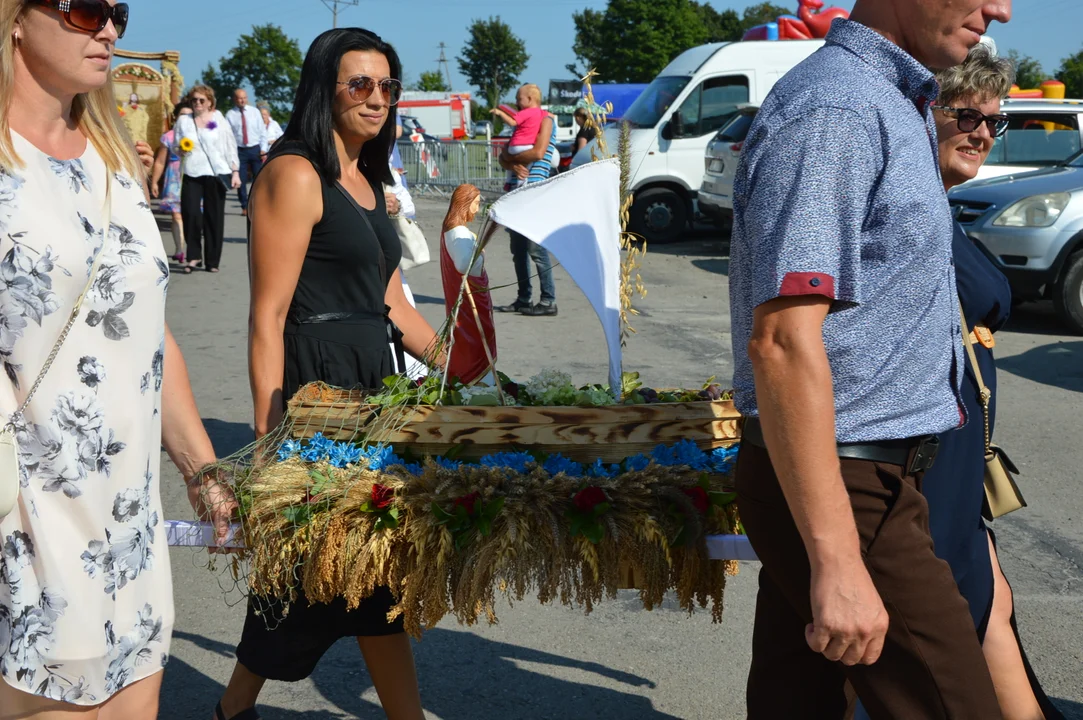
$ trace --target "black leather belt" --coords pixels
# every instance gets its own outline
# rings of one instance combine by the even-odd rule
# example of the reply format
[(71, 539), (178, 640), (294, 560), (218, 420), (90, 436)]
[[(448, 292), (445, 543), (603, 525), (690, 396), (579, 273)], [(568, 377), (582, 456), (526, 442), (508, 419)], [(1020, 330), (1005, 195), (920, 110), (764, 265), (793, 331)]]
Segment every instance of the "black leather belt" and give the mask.
[(383, 321), (386, 327), (387, 340), (394, 348), (394, 358), (397, 373), (404, 373), (406, 368), (405, 354), (403, 342), (404, 335), (390, 318), (390, 307), (386, 305), (383, 314), (372, 312), (334, 312), (317, 314), (303, 317), (287, 316), (286, 330), (291, 331), (291, 325), (295, 327), (308, 324), (337, 323), (348, 324), (352, 322), (369, 323), (373, 321)]
[[(896, 465), (906, 468), (909, 475), (929, 470), (933, 465), (940, 444), (937, 436), (922, 436), (913, 438), (855, 443), (838, 443), (837, 448), (838, 457)], [(741, 439), (762, 448), (766, 448), (761, 426), (757, 417), (744, 417), (741, 433)]]

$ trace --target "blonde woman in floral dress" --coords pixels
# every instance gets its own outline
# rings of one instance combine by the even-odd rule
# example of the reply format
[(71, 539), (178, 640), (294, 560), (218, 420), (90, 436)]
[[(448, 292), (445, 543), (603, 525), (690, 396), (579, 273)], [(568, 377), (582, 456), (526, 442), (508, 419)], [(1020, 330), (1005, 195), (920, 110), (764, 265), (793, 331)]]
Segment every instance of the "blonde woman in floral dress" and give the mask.
[[(150, 720), (156, 716), (162, 669), (168, 657), (173, 614), (169, 559), (159, 492), (160, 446), (164, 446), (187, 480), (215, 458), (195, 405), (183, 359), (163, 319), (169, 267), (147, 200), (143, 171), (117, 113), (109, 71), (114, 44), (127, 25), (127, 6), (106, 0), (71, 0), (62, 11), (57, 0), (0, 0), (0, 365), (0, 413), (13, 423), (18, 442), (21, 486), (16, 508), (0, 521), (0, 720)], [(214, 518), (220, 539), (227, 533), (232, 497), (214, 482), (189, 484), (195, 507), (203, 496), (216, 508)], [(27, 396), (74, 309), (98, 256), (97, 273), (54, 363), (21, 415), (11, 417)]]

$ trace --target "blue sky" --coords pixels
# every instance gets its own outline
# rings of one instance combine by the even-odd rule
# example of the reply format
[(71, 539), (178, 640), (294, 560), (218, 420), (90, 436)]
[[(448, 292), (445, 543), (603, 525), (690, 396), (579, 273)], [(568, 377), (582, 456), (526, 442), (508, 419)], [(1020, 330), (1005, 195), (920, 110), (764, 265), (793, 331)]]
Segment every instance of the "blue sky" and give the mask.
[[(436, 69), (440, 42), (445, 42), (455, 90), (471, 89), (458, 72), (455, 58), (467, 36), (467, 28), (472, 19), (499, 15), (524, 41), (531, 60), (521, 80), (538, 83), (545, 90), (550, 79), (568, 78), (564, 66), (575, 59), (571, 47), (574, 41), (573, 12), (585, 8), (604, 9), (606, 0), (360, 0), (359, 6), (342, 8), (339, 25), (358, 25), (377, 32), (394, 45), (402, 57), (408, 81), (414, 82), (422, 71)], [(190, 0), (180, 3), (163, 0), (130, 0), (132, 18), (128, 33), (119, 45), (125, 49), (145, 51), (178, 50), (181, 54), (181, 70), (189, 84), (197, 79), (208, 62), (218, 62), (254, 24), (276, 23), (300, 43), (303, 52), (314, 37), (331, 26), (332, 16), (320, 0)], [(1083, 49), (1083, 0), (1014, 0), (1014, 20), (1006, 25), (994, 24), (991, 33), (1002, 51), (1013, 48), (1039, 59), (1049, 76), (1056, 71), (1064, 57)], [(712, 0), (711, 5), (720, 10), (732, 7), (739, 12), (752, 2)], [(828, 3), (851, 9), (853, 0)], [(775, 4), (786, 6), (788, 0), (775, 0)]]

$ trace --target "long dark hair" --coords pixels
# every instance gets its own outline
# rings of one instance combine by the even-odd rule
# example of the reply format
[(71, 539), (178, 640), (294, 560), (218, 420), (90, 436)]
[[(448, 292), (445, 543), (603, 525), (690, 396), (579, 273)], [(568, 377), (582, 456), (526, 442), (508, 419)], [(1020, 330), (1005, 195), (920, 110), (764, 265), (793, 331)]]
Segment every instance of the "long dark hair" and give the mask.
[[(392, 78), (401, 80), (401, 62), (393, 47), (377, 35), (361, 28), (340, 28), (324, 32), (313, 41), (305, 57), (290, 119), (282, 137), (269, 155), (275, 156), (288, 145), (301, 146), (329, 184), (339, 179), (341, 170), (334, 140), (332, 109), (335, 96), (339, 88), (337, 80), (341, 59), (346, 53), (354, 51), (373, 51), (383, 54), (388, 60)], [(396, 106), (391, 106), (385, 123), (376, 137), (363, 145), (358, 160), (359, 168), (375, 189), (382, 184), (394, 185), (388, 161), (395, 139), (396, 121)]]

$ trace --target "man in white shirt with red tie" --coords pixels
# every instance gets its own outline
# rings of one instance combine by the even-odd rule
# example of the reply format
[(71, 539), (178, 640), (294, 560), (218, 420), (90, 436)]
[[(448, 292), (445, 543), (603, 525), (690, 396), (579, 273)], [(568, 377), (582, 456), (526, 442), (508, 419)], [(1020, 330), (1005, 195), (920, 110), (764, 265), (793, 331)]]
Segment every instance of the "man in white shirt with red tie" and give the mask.
[(242, 208), (242, 215), (247, 215), (248, 193), (248, 184), (253, 181), (256, 174), (261, 168), (269, 148), (266, 126), (258, 109), (248, 105), (247, 91), (239, 88), (234, 91), (232, 98), (234, 107), (227, 112), (226, 116), (235, 136), (240, 164), (240, 177), (241, 183), (238, 189), (238, 198)]

